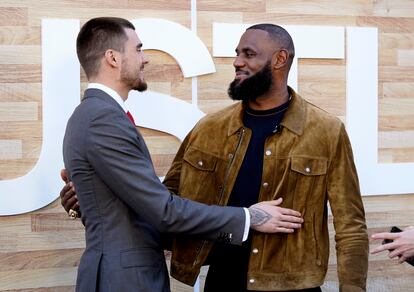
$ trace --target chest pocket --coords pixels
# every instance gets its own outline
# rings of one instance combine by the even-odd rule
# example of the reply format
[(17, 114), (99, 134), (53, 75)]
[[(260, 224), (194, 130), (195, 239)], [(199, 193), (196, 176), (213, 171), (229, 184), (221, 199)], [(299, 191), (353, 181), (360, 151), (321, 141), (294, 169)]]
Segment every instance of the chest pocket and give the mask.
[(215, 156), (193, 148), (189, 148), (184, 155), (184, 162), (182, 167), (179, 192), (181, 196), (207, 204), (211, 204), (216, 202), (217, 188), (218, 184), (217, 179), (220, 175), (216, 173), (217, 169), (218, 158)]
[(198, 170), (203, 171), (214, 171), (217, 162), (217, 158), (214, 156), (193, 148), (189, 148), (186, 152), (183, 159), (190, 165)]
[(325, 175), (327, 171), (327, 160), (323, 159), (312, 158), (302, 157), (292, 157), (291, 160), (291, 170), (306, 176), (310, 176)]
[(318, 158), (300, 157), (291, 157), (291, 163), (289, 177), (288, 189), (289, 199), (292, 200), (290, 205), (286, 207), (301, 211), (302, 215), (306, 213), (308, 208), (317, 202), (325, 199), (326, 193), (326, 184), (327, 160)]

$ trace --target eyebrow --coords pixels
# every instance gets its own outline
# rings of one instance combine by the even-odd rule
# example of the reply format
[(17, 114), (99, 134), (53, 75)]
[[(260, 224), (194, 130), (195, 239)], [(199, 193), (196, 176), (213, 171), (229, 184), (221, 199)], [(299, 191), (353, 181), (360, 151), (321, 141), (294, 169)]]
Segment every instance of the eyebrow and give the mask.
[(256, 54), (256, 50), (253, 48), (249, 46), (248, 46), (246, 47), (245, 47), (240, 50), (237, 48), (235, 50), (236, 53), (239, 53), (240, 51), (244, 52), (249, 51), (255, 52)]

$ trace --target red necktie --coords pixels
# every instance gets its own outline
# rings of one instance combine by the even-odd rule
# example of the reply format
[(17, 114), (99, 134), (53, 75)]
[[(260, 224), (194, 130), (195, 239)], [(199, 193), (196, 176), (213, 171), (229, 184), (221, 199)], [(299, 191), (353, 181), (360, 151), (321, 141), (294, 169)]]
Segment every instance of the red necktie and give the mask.
[(133, 124), (135, 126), (134, 118), (133, 118), (132, 114), (128, 111), (127, 110), (127, 115), (130, 120)]

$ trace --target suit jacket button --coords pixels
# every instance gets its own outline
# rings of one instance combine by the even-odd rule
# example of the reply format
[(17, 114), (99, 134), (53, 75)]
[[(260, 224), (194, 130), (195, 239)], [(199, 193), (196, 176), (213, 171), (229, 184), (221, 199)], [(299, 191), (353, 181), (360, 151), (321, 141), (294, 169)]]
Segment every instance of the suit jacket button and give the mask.
[(258, 252), (258, 249), (256, 248), (255, 248), (251, 251), (255, 254), (259, 253)]
[(202, 162), (201, 160), (196, 163), (201, 167), (203, 166), (203, 160)]
[(251, 278), (250, 280), (249, 278), (249, 283), (253, 284), (254, 282), (255, 284), (255, 279)]

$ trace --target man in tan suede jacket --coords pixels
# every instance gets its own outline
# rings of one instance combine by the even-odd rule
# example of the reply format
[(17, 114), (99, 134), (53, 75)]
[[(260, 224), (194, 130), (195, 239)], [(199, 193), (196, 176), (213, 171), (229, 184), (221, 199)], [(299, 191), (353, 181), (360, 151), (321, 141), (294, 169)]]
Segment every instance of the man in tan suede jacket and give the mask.
[(229, 88), (230, 97), (241, 101), (214, 114), (208, 115), (199, 122), (184, 140), (163, 183), (171, 190), (187, 198), (209, 204), (242, 206), (252, 202), (283, 198), (282, 207), (299, 211), (305, 220), (300, 229), (290, 229), (278, 234), (262, 234), (252, 231), (249, 241), (241, 247), (213, 243), (188, 236), (175, 236), (172, 249), (171, 276), (193, 286), (202, 265), (210, 265), (204, 292), (279, 291), (320, 291), (327, 271), (329, 254), (328, 213), (327, 203), (329, 202), (334, 220), (339, 286), (339, 291), (365, 291), (368, 262), (368, 242), (362, 201), (351, 146), (344, 126), (340, 120), (303, 99), (287, 85), (288, 75), (294, 55), (294, 47), (290, 35), (281, 27), (270, 24), (260, 24), (247, 28), (236, 49), (237, 56), (234, 62), (236, 76)]

